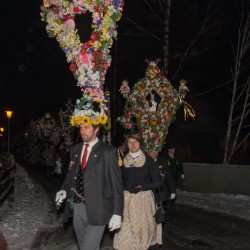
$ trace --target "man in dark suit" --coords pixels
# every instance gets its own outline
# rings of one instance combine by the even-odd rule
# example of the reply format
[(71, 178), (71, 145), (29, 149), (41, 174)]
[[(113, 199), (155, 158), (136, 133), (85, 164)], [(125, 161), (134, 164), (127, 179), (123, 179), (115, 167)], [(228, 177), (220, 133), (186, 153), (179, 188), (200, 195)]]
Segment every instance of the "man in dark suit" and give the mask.
[(183, 189), (183, 183), (181, 182), (179, 183), (180, 178), (182, 180), (186, 179), (185, 178), (184, 171), (182, 161), (181, 163), (180, 157), (176, 154), (176, 150), (174, 147), (170, 147), (168, 148), (167, 157), (167, 165), (169, 166), (172, 177), (174, 182), (175, 188), (178, 188)]
[(166, 165), (166, 160), (158, 156), (158, 153), (153, 151), (148, 152), (148, 154), (156, 163), (157, 166), (161, 177), (162, 183), (161, 187), (159, 187), (159, 191), (158, 189), (155, 194), (156, 198), (156, 202), (161, 202), (165, 203), (168, 201), (175, 199), (176, 195), (176, 193), (173, 181), (170, 170), (167, 164)]
[(64, 215), (64, 223), (70, 218), (73, 207), (73, 222), (79, 246), (81, 250), (98, 250), (99, 248), (106, 224), (109, 224), (110, 231), (120, 228), (121, 222), (121, 217), (123, 210), (123, 195), (121, 171), (118, 165), (118, 150), (112, 146), (99, 141), (97, 136), (99, 132), (99, 126), (95, 126), (91, 124), (88, 126), (80, 125), (80, 132), (83, 142), (76, 145), (71, 148), (70, 163), (66, 177), (61, 189), (56, 196), (56, 201), (59, 208), (64, 198), (66, 201)]

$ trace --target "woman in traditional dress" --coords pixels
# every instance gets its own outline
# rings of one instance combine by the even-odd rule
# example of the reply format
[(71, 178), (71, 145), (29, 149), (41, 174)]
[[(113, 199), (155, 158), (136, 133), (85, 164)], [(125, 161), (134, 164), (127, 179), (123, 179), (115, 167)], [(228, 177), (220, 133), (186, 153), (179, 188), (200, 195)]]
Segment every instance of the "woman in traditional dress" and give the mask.
[(119, 231), (115, 234), (114, 241), (114, 249), (121, 250), (145, 250), (158, 249), (159, 245), (162, 244), (162, 228), (161, 224), (156, 224), (154, 217), (153, 217), (156, 211), (156, 206), (154, 198), (153, 190), (159, 189), (161, 181), (158, 169), (154, 161), (141, 150), (141, 135), (133, 133), (127, 136), (126, 140), (126, 144), (128, 148), (128, 154), (124, 157), (122, 170), (124, 193), (124, 208), (122, 225)]

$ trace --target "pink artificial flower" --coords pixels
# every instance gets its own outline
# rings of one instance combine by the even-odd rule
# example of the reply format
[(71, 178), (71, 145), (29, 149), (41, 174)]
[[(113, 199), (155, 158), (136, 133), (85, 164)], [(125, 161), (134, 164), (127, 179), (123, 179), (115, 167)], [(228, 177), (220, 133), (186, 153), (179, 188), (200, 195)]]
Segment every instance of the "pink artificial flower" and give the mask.
[(104, 1), (103, 3), (106, 8), (108, 6), (111, 5), (111, 0), (104, 0)]
[(50, 5), (49, 1), (47, 0), (43, 0), (43, 3), (44, 7), (48, 8)]
[(74, 20), (70, 19), (69, 19), (64, 23), (63, 27), (64, 31), (69, 31), (70, 29), (74, 29), (75, 28), (75, 24)]
[(46, 31), (48, 32), (50, 29), (50, 25), (46, 25)]
[(132, 129), (134, 126), (130, 123), (125, 123), (125, 125), (127, 128), (128, 129)]
[(62, 0), (51, 0), (51, 5), (56, 5), (56, 6), (60, 5), (61, 1)]
[(79, 58), (82, 63), (87, 64), (88, 64), (89, 60), (89, 55), (87, 54), (81, 54)]
[(82, 0), (78, 0), (78, 4), (81, 6), (84, 6), (84, 1)]

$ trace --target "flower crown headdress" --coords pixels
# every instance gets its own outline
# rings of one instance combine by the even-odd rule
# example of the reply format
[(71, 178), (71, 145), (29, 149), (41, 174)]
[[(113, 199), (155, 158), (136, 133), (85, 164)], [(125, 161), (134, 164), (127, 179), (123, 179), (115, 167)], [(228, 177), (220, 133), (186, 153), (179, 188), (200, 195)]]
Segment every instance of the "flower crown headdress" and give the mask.
[(91, 124), (94, 125), (103, 125), (107, 123), (108, 119), (107, 113), (106, 106), (102, 101), (102, 100), (91, 96), (87, 94), (84, 94), (82, 98), (79, 100), (78, 98), (76, 101), (75, 109), (70, 120), (71, 125), (74, 126), (80, 126), (82, 123), (85, 127)]

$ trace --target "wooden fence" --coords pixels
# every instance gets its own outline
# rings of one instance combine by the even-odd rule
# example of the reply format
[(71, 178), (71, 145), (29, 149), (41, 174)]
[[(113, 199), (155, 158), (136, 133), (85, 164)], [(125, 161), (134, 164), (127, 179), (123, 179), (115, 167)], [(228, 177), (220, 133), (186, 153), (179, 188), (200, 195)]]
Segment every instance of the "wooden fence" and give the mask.
[(0, 169), (0, 206), (2, 205), (4, 201), (8, 198), (9, 194), (14, 190), (14, 178), (15, 174), (16, 166), (9, 167), (5, 165), (3, 165)]

